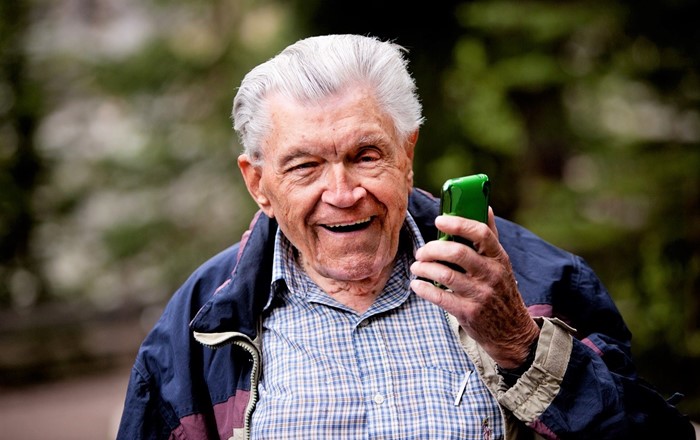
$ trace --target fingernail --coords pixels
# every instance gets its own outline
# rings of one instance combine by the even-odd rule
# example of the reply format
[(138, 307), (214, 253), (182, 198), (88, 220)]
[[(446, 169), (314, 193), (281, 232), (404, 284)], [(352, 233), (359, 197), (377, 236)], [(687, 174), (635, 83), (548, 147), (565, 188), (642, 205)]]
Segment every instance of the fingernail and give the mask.
[(444, 225), (447, 220), (447, 216), (443, 215), (438, 215), (440, 216), (436, 217), (435, 222), (436, 226), (439, 226)]

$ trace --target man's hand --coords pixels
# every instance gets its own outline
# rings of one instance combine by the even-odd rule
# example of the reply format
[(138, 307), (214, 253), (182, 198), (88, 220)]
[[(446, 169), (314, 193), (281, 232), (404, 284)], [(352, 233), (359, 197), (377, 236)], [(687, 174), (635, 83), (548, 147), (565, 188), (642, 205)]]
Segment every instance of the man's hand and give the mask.
[[(437, 305), (456, 317), (459, 323), (469, 336), (482, 346), (501, 368), (511, 369), (520, 366), (527, 357), (530, 345), (538, 337), (539, 327), (529, 315), (518, 290), (508, 255), (499, 242), (493, 212), (489, 209), (488, 225), (476, 221), (454, 216), (438, 216), (435, 222), (437, 228), (446, 233), (463, 238), (473, 243), (474, 249), (458, 242), (437, 240), (429, 242), (417, 251), (411, 270), (418, 277), (434, 280), (449, 289), (444, 290), (429, 282), (416, 279), (411, 282), (411, 287), (416, 294)], [(439, 262), (448, 262), (464, 269), (464, 274)]]

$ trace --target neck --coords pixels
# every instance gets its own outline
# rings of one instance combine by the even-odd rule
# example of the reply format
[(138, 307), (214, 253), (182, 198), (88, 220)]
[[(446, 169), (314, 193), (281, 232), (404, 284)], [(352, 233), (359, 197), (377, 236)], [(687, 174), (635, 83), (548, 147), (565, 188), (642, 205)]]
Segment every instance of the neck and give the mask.
[(342, 304), (361, 314), (368, 310), (375, 300), (381, 293), (390, 277), (393, 269), (393, 262), (385, 267), (380, 273), (369, 277), (357, 280), (337, 280), (325, 277), (317, 272), (308, 268), (302, 260), (301, 265), (304, 269), (309, 277), (325, 292), (330, 296)]

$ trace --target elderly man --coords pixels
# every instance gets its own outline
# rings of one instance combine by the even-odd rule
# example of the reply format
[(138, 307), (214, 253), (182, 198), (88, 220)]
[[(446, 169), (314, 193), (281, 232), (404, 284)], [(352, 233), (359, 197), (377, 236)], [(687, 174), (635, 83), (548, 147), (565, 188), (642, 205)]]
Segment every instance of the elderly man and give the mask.
[[(177, 292), (141, 348), (132, 375), (118, 438), (329, 439), (349, 438), (424, 439), (569, 438), (620, 438), (658, 434), (670, 438), (693, 438), (691, 426), (670, 404), (636, 378), (629, 354), (630, 335), (604, 287), (581, 259), (551, 246), (520, 227), (490, 214), (488, 224), (452, 216), (438, 216), (437, 200), (413, 186), (412, 161), (423, 116), (401, 47), (369, 37), (338, 35), (303, 39), (251, 71), (244, 79), (234, 101), (233, 118), (244, 149), (237, 162), (246, 184), (260, 211), (239, 243), (205, 263)], [(435, 239), (438, 230), (469, 240), (474, 247)]]

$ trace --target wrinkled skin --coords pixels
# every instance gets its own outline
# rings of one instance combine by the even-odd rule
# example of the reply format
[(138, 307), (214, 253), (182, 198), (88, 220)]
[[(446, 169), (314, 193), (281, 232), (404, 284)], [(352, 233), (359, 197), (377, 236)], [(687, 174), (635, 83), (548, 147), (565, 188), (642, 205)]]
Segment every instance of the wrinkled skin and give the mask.
[[(476, 221), (453, 216), (439, 216), (436, 220), (436, 227), (443, 232), (465, 238), (473, 243), (474, 249), (457, 242), (438, 240), (431, 241), (416, 252), (416, 260), (410, 269), (417, 276), (437, 281), (449, 289), (445, 291), (431, 283), (416, 279), (410, 283), (415, 293), (439, 306), (456, 317), (461, 327), (486, 350), (489, 355), (503, 368), (515, 368), (522, 364), (527, 356), (529, 346), (539, 335), (539, 328), (529, 315), (519, 293), (507, 253), (499, 243), (493, 212), (490, 208), (488, 226)], [(446, 261), (464, 269), (464, 274), (438, 262)]]
[(299, 261), (309, 275), (322, 289), (342, 303), (360, 312), (367, 309), (384, 287), (393, 266), (413, 181), (412, 162), (417, 133), (401, 139), (395, 132), (391, 119), (382, 112), (371, 94), (363, 87), (355, 87), (343, 93), (312, 103), (298, 103), (277, 95), (270, 96), (267, 101), (272, 127), (262, 146), (263, 162), (256, 165), (246, 154), (239, 156), (239, 165), (250, 193), (264, 212), (277, 220), (282, 231), (299, 252)]
[[(413, 185), (412, 161), (418, 132), (402, 139), (395, 132), (391, 119), (382, 112), (367, 87), (354, 87), (334, 96), (312, 103), (299, 103), (274, 94), (267, 99), (272, 129), (263, 142), (261, 164), (244, 154), (239, 157), (238, 164), (249, 192), (263, 211), (278, 222), (280, 228), (298, 251), (298, 260), (311, 279), (336, 300), (361, 313), (369, 308), (386, 284), (398, 250), (399, 234), (405, 218), (408, 197)], [(443, 290), (428, 282), (415, 280), (410, 284), (414, 292), (456, 316), (461, 326), (504, 368), (515, 368), (525, 360), (530, 343), (538, 336), (539, 328), (529, 316), (519, 294), (508, 256), (500, 245), (492, 211), (487, 225), (456, 217), (437, 217), (436, 226), (444, 232), (462, 237), (474, 243), (475, 250), (455, 242), (433, 240), (417, 251), (411, 270), (416, 276), (438, 281), (450, 289)], [(453, 270), (437, 261), (448, 261), (465, 269), (465, 273)]]

